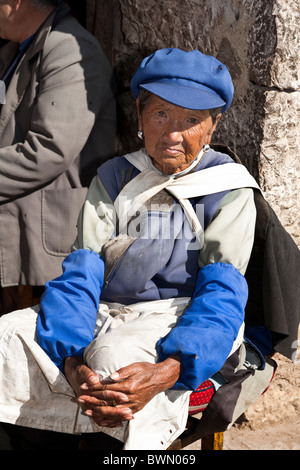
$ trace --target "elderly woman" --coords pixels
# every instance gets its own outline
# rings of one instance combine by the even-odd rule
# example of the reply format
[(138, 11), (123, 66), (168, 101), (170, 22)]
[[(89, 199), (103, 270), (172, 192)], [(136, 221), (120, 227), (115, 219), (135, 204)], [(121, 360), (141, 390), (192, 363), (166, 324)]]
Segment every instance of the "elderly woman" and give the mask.
[[(190, 395), (204, 380), (211, 379), (217, 389), (226, 381), (219, 372), (226, 363), (233, 370), (245, 368), (244, 311), (247, 300), (247, 284), (244, 277), (253, 244), (256, 214), (252, 187), (258, 186), (242, 165), (235, 164), (231, 158), (210, 148), (213, 133), (222, 114), (229, 107), (233, 97), (233, 85), (227, 68), (217, 60), (198, 51), (185, 52), (178, 49), (162, 49), (143, 60), (130, 85), (137, 104), (139, 135), (145, 145), (140, 151), (110, 160), (102, 165), (92, 183), (79, 218), (77, 239), (72, 252), (64, 261), (62, 276), (48, 283), (40, 306), (7, 315), (1, 319), (3, 368), (1, 377), (11, 385), (0, 384), (0, 420), (20, 425), (69, 433), (90, 433), (102, 431), (120, 440), (124, 449), (165, 449), (185, 429)], [(257, 398), (269, 382), (273, 368), (255, 353), (256, 364), (249, 364), (252, 377), (256, 367), (264, 375), (250, 400)]]

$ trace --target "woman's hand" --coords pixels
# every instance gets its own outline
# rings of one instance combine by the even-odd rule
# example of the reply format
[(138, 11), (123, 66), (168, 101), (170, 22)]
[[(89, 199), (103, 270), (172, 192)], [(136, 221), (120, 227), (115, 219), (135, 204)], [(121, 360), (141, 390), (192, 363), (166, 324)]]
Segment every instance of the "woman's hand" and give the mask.
[[(81, 390), (85, 389), (86, 393), (80, 396), (79, 401), (85, 405), (86, 411), (94, 419), (97, 424), (104, 426), (114, 426), (114, 421), (115, 413), (123, 408), (125, 403), (127, 412), (126, 419), (133, 419), (133, 414), (140, 410), (157, 394), (172, 387), (179, 377), (181, 369), (181, 363), (179, 358), (171, 357), (161, 363), (153, 364), (145, 362), (139, 362), (131, 364), (118, 370), (109, 377), (114, 381), (110, 382), (101, 381), (101, 390), (98, 384), (90, 380), (81, 386)], [(103, 401), (107, 401), (111, 406), (113, 398), (115, 407), (107, 406), (103, 406)], [(132, 413), (130, 417), (128, 413), (128, 409)]]
[(133, 414), (140, 410), (157, 394), (172, 387), (179, 378), (181, 370), (181, 363), (179, 358), (175, 357), (170, 357), (164, 361), (156, 364), (152, 364), (147, 362), (139, 362), (128, 365), (111, 374), (112, 381), (99, 380), (96, 374), (84, 364), (80, 358), (67, 358), (65, 361), (65, 375), (78, 397), (78, 401), (82, 404), (85, 414), (93, 418), (98, 425), (111, 427), (122, 426), (121, 421), (134, 419)]
[[(83, 363), (82, 359), (78, 357), (69, 357), (65, 359), (64, 368), (64, 372), (68, 381), (72, 387), (78, 398), (78, 402), (82, 405), (86, 415), (92, 417), (99, 425), (101, 420), (108, 423), (100, 425), (106, 425), (110, 427), (122, 426), (121, 421), (133, 419), (131, 410), (122, 404), (128, 401), (127, 396), (121, 393), (117, 392), (106, 391), (105, 387), (106, 381), (100, 381), (97, 375)], [(83, 400), (81, 396), (83, 393), (90, 399), (97, 405), (94, 405), (88, 401)], [(115, 406), (116, 399), (120, 405)]]

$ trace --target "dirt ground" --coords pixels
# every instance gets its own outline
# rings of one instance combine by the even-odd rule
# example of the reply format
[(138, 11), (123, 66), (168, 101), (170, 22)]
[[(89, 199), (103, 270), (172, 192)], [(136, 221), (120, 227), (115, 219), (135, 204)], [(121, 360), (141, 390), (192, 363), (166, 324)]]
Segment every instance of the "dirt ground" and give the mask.
[[(236, 425), (224, 433), (224, 437), (223, 450), (230, 450), (300, 450), (300, 417), (289, 421), (285, 420), (281, 422), (267, 424), (267, 423), (254, 427), (248, 424)], [(185, 449), (194, 450), (198, 450), (202, 447), (200, 443), (193, 443)]]
[(234, 426), (224, 434), (224, 450), (300, 450), (300, 417), (287, 422), (266, 424), (265, 424), (253, 429), (245, 427)]

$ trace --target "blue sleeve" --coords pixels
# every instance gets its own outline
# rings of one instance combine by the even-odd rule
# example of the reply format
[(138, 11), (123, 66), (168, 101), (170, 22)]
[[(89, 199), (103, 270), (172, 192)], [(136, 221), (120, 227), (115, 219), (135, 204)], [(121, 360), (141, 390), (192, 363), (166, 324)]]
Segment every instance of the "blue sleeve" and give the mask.
[(69, 356), (82, 356), (84, 349), (93, 339), (99, 301), (104, 279), (104, 262), (100, 255), (90, 250), (80, 249), (71, 253), (62, 263), (63, 275), (47, 283), (41, 299), (41, 308), (38, 315), (36, 331), (36, 339), (38, 343), (56, 365), (63, 371), (63, 360)]
[(227, 358), (244, 320), (244, 311), (248, 296), (248, 287), (245, 278), (234, 266), (224, 263), (214, 263), (206, 266), (199, 270), (195, 291), (190, 304), (173, 329), (163, 338), (158, 342), (157, 350), (160, 362), (171, 355), (180, 355), (183, 366), (181, 376), (173, 388), (180, 389), (194, 390), (203, 382), (220, 370)]

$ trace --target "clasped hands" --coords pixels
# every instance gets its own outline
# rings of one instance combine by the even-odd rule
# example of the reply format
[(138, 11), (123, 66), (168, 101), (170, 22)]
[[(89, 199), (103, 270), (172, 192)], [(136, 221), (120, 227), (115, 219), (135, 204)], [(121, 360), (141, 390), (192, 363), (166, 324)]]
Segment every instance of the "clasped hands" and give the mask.
[(78, 401), (81, 405), (86, 415), (91, 417), (97, 425), (109, 427), (117, 427), (122, 426), (122, 422), (134, 419), (134, 414), (140, 410), (157, 394), (172, 387), (179, 377), (181, 369), (181, 363), (179, 358), (175, 356), (168, 358), (164, 361), (154, 364), (146, 362), (136, 362), (120, 369), (110, 375), (110, 380), (101, 380), (88, 366), (84, 364), (81, 358), (75, 357), (69, 357), (65, 359), (64, 370), (67, 379), (77, 396)]

